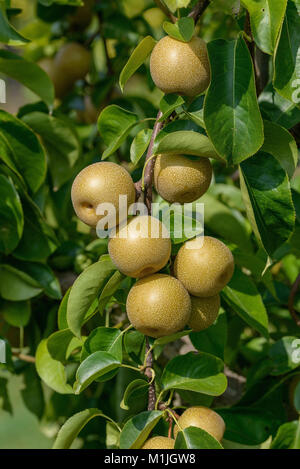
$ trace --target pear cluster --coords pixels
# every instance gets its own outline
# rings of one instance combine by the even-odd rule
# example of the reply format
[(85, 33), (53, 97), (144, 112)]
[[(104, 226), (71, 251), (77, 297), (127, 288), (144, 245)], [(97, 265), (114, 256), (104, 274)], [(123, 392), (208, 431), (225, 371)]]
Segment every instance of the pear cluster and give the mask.
[[(213, 324), (217, 317), (220, 306), (220, 298), (219, 293), (230, 280), (234, 270), (234, 261), (231, 252), (225, 244), (217, 239), (209, 236), (195, 238), (184, 243), (178, 252), (173, 265), (170, 260), (171, 252), (171, 243), (168, 230), (161, 221), (151, 215), (140, 215), (127, 219), (128, 208), (135, 200), (135, 188), (131, 176), (122, 166), (109, 162), (99, 162), (86, 167), (78, 174), (73, 183), (71, 194), (74, 209), (78, 217), (86, 224), (95, 227), (105, 214), (97, 209), (101, 203), (110, 203), (116, 210), (116, 228), (108, 243), (109, 255), (119, 271), (125, 275), (137, 279), (128, 294), (126, 308), (128, 317), (132, 325), (143, 334), (156, 338), (174, 334), (188, 326), (195, 331), (201, 331)], [(176, 202), (182, 199), (182, 193), (170, 174), (163, 177), (171, 179), (170, 185), (166, 184), (168, 190)], [(127, 209), (124, 213), (120, 213), (119, 195), (126, 195)], [(183, 174), (192, 168), (183, 164), (179, 169)], [(193, 199), (199, 195), (199, 188), (195, 183)], [(196, 171), (207, 167), (207, 160), (199, 166)], [(162, 159), (158, 161), (159, 168), (154, 177), (158, 178)], [(173, 271), (173, 275), (169, 275), (168, 267)], [(207, 178), (211, 179), (211, 167)], [(210, 182), (205, 181), (206, 188)], [(186, 185), (189, 179), (186, 175)]]
[(174, 438), (159, 436), (152, 437), (145, 442), (141, 449), (173, 449), (175, 444), (175, 440), (179, 431), (182, 431), (189, 427), (194, 427), (199, 428), (207, 432), (219, 442), (222, 440), (225, 430), (225, 423), (222, 417), (212, 409), (202, 406), (196, 406), (186, 409), (178, 420), (178, 424), (175, 425), (173, 431)]

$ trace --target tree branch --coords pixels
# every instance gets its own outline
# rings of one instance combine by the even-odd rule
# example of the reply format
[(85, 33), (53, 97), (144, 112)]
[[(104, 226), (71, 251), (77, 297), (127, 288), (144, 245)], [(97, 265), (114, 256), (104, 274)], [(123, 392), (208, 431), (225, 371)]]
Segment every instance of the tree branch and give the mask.
[(195, 23), (196, 24), (200, 17), (208, 6), (209, 6), (210, 2), (210, 0), (200, 0), (195, 6), (188, 16), (194, 19)]
[(144, 371), (145, 376), (147, 377), (149, 382), (148, 399), (148, 410), (153, 410), (155, 409), (156, 399), (156, 394), (155, 385), (152, 374), (153, 358), (153, 354), (149, 351), (150, 349), (149, 339), (150, 338), (146, 337), (146, 347), (145, 351), (146, 355), (146, 367)]
[(176, 23), (177, 19), (172, 13), (162, 0), (154, 0), (156, 4), (171, 21), (172, 23)]
[(20, 360), (30, 363), (35, 363), (35, 357), (28, 355), (16, 352), (12, 352), (12, 354), (18, 358)]
[(144, 182), (143, 180), (144, 186), (144, 195), (145, 199), (144, 200), (149, 214), (151, 214), (152, 193), (153, 171), (154, 173), (155, 158), (152, 157), (154, 142), (163, 125), (163, 122), (158, 122), (162, 115), (162, 111), (158, 111), (151, 138), (147, 152), (145, 163), (146, 167), (145, 166)]
[(292, 317), (296, 324), (296, 325), (300, 327), (300, 316), (298, 312), (294, 309), (294, 303), (295, 297), (299, 287), (300, 283), (300, 274), (299, 274), (296, 279), (293, 285), (292, 286), (291, 291), (289, 297), (288, 304), (288, 308)]

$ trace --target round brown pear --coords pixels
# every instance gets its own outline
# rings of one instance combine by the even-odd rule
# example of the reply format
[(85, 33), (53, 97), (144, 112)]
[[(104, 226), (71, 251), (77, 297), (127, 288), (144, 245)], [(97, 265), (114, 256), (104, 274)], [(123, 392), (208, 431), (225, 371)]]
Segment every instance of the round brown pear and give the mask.
[(152, 78), (157, 87), (161, 89), (164, 93), (174, 93), (189, 96), (195, 96), (205, 91), (209, 84), (210, 80), (210, 68), (206, 44), (205, 41), (198, 37), (194, 37), (188, 42), (183, 42), (167, 36), (159, 41), (155, 46), (151, 54), (150, 63), (150, 69)]
[(174, 449), (175, 441), (174, 439), (166, 437), (160, 436), (156, 436), (147, 440), (144, 444), (141, 449)]
[(199, 297), (208, 297), (213, 296), (220, 292), (230, 280), (234, 271), (234, 260), (231, 252), (226, 245), (216, 238), (205, 236), (202, 238), (198, 238), (185, 242), (177, 254), (174, 265), (174, 271), (175, 275), (182, 283), (191, 295)]
[(93, 15), (93, 10), (92, 10), (94, 2), (94, 0), (84, 0), (84, 2), (83, 6), (77, 8), (74, 13), (70, 15), (68, 19), (71, 27), (76, 30), (82, 30), (86, 28), (90, 23), (92, 19)]
[(207, 190), (210, 184), (212, 176), (212, 167), (208, 158), (198, 157), (192, 160), (182, 155), (176, 154), (162, 154), (157, 156), (154, 169), (154, 181), (156, 190), (162, 198), (171, 203), (176, 202), (183, 204), (193, 202), (203, 195)]
[(61, 47), (54, 59), (54, 65), (57, 73), (61, 79), (65, 78), (69, 83), (71, 88), (76, 80), (83, 79), (89, 71), (91, 63), (91, 55), (90, 51), (80, 44), (75, 42), (70, 42)]
[(178, 420), (178, 425), (179, 426), (175, 425), (174, 430), (174, 436), (176, 440), (179, 429), (183, 430), (186, 428), (191, 426), (201, 428), (207, 432), (220, 442), (223, 437), (225, 430), (225, 425), (224, 421), (221, 416), (211, 409), (206, 407), (200, 406), (196, 406), (188, 409), (184, 411), (184, 412)]
[(131, 323), (137, 330), (146, 335), (156, 338), (173, 334), (183, 329), (189, 320), (191, 309), (191, 302), (189, 294), (180, 282), (176, 278), (163, 274), (155, 274), (138, 280), (134, 285), (129, 292), (127, 299), (126, 308), (128, 317)]
[(124, 275), (136, 278), (140, 278), (154, 273), (162, 269), (167, 263), (170, 257), (171, 251), (171, 243), (168, 231), (164, 225), (156, 218), (147, 215), (132, 218), (126, 225), (118, 228), (115, 235), (109, 240), (108, 249), (111, 258), (116, 266)]
[(206, 329), (212, 325), (217, 318), (220, 307), (220, 295), (218, 294), (211, 297), (203, 297), (203, 298), (191, 296), (191, 304), (192, 304), (190, 320), (189, 319), (188, 325), (192, 330), (198, 332)]
[(127, 212), (120, 215), (119, 196), (122, 195), (127, 197), (127, 209), (135, 200), (135, 188), (130, 174), (121, 166), (111, 162), (99, 162), (88, 166), (81, 171), (76, 177), (72, 185), (71, 196), (74, 209), (78, 217), (86, 224), (92, 226), (96, 226), (99, 221), (107, 214), (97, 215), (96, 211), (99, 204), (106, 203), (112, 204), (116, 210), (116, 224), (127, 218)]
[(53, 58), (45, 57), (38, 62), (38, 64), (48, 75), (52, 81), (54, 86), (55, 91), (55, 95), (57, 98), (61, 98), (69, 91), (70, 87), (70, 83), (67, 76), (59, 73), (56, 66)]

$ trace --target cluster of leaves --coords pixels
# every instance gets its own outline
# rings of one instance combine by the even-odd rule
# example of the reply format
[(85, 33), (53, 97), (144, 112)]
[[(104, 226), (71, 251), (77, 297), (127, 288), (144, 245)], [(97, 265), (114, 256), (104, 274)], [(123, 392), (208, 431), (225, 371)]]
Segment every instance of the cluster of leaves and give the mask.
[[(146, 59), (163, 32), (187, 42), (194, 31), (194, 22), (186, 15), (197, 2), (186, 0), (164, 0), (173, 15), (179, 10), (181, 19), (174, 25), (166, 17), (164, 24), (156, 3), (144, 0), (94, 2), (92, 21), (84, 31), (73, 30), (69, 21), (80, 0), (41, 1), (36, 4), (35, 19), (16, 32), (17, 12), (8, 3), (0, 0), (0, 41), (7, 46), (0, 50), (0, 73), (17, 81), (39, 97), (19, 109), (16, 116), (0, 110), (0, 208), (1, 216), (0, 247), (1, 255), (0, 278), (1, 313), (0, 334), (6, 343), (6, 363), (0, 366), (10, 373), (23, 374), (25, 386), (22, 396), (27, 407), (45, 422), (65, 423), (57, 436), (55, 448), (68, 448), (80, 433), (83, 447), (139, 448), (150, 433), (167, 435), (166, 410), (146, 410), (149, 384), (143, 373), (145, 362), (145, 336), (127, 326), (125, 311), (126, 298), (133, 281), (117, 271), (107, 253), (107, 241), (99, 239), (75, 218), (70, 201), (70, 188), (75, 175), (85, 166), (102, 158), (126, 165), (135, 181), (140, 179), (157, 109), (161, 109), (164, 126), (154, 143), (153, 153), (178, 153), (212, 158), (215, 178), (208, 192), (199, 200), (205, 204), (205, 232), (223, 240), (232, 250), (236, 265), (234, 276), (222, 293), (222, 309), (214, 325), (202, 332), (183, 331), (175, 335), (149, 341), (154, 357), (155, 385), (160, 400), (167, 400), (171, 408), (174, 391), (182, 406), (214, 404), (226, 423), (225, 444), (260, 445), (270, 437), (271, 448), (300, 448), (298, 420), (300, 386), (291, 405), (288, 391), (291, 380), (300, 374), (295, 348), (300, 332), (287, 307), (291, 287), (300, 272), (300, 180), (295, 126), (300, 122), (300, 110), (296, 90), (299, 66), (299, 21), (297, 0), (243, 0), (241, 8), (236, 8), (237, 2), (216, 0), (208, 7), (200, 23), (201, 37), (207, 39), (212, 78), (206, 95), (190, 100), (174, 95), (163, 96), (153, 85)], [(55, 53), (69, 39), (88, 44), (93, 53), (93, 66), (86, 80), (78, 81), (71, 92), (58, 104), (54, 99), (54, 87), (49, 77), (36, 63), (46, 55)], [(175, 444), (179, 448), (220, 448), (220, 444), (202, 430), (193, 428), (180, 432)], [(253, 61), (248, 47), (247, 10), (257, 54), (267, 63), (264, 88), (257, 98)], [(246, 380), (244, 392), (234, 402), (226, 401), (227, 382), (224, 365)], [(173, 348), (170, 360), (165, 347), (187, 334), (197, 352), (177, 355)], [(81, 119), (86, 96), (90, 96), (95, 107), (102, 110), (97, 124), (88, 124)], [(0, 379), (0, 402), (5, 410), (11, 410), (4, 372)], [(186, 238), (177, 236), (175, 216), (171, 231), (174, 254)], [(35, 365), (21, 359), (23, 354), (35, 357)], [(169, 205), (157, 197), (161, 210), (169, 210)]]

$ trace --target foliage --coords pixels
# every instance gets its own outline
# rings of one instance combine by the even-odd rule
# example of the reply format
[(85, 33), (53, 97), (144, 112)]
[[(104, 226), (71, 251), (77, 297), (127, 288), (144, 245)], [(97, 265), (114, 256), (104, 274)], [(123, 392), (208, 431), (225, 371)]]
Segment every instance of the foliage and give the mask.
[[(199, 201), (205, 203), (205, 233), (219, 238), (232, 250), (236, 265), (235, 274), (222, 293), (222, 308), (217, 320), (209, 329), (199, 332), (184, 331), (171, 336), (150, 341), (158, 400), (184, 408), (193, 405), (213, 406), (226, 422), (225, 448), (235, 443), (253, 446), (267, 442), (269, 448), (299, 448), (299, 385), (291, 399), (291, 381), (300, 374), (300, 361), (295, 359), (300, 336), (299, 322), (295, 322), (300, 305), (300, 294), (291, 295), (291, 289), (300, 272), (300, 176), (298, 164), (299, 122), (299, 5), (297, 0), (245, 0), (236, 8), (237, 1), (212, 0), (196, 25), (189, 14), (200, 1), (164, 1), (166, 17), (152, 0), (90, 1), (90, 20), (82, 26), (72, 20), (81, 2), (74, 0), (35, 1), (33, 18), (15, 10), (11, 1), (0, 1), (0, 72), (9, 87), (13, 78), (25, 89), (26, 103), (13, 115), (3, 108), (0, 112), (0, 339), (6, 343), (6, 363), (0, 364), (0, 408), (12, 412), (6, 385), (9, 373), (23, 374), (26, 388), (22, 395), (26, 406), (46, 425), (61, 425), (54, 448), (69, 448), (78, 437), (82, 448), (140, 448), (150, 433), (168, 436), (168, 410), (158, 407), (147, 410), (148, 381), (145, 376), (145, 336), (130, 328), (125, 312), (126, 297), (134, 281), (118, 272), (107, 254), (107, 243), (76, 218), (70, 199), (71, 185), (78, 172), (89, 164), (105, 159), (124, 165), (136, 183), (141, 177), (157, 111), (161, 111), (162, 130), (154, 141), (153, 153), (180, 153), (211, 158), (215, 179), (208, 192)], [(164, 95), (155, 87), (150, 75), (148, 57), (156, 43), (165, 33), (187, 43), (195, 32), (207, 41), (211, 68), (211, 83), (205, 95), (189, 99), (175, 95)], [(92, 52), (92, 63), (89, 74), (73, 84), (62, 99), (55, 98), (55, 83), (42, 67), (41, 60), (54, 57), (63, 44), (71, 41), (79, 42)], [(178, 433), (175, 448), (223, 448), (212, 436), (200, 428), (190, 427)], [(184, 336), (191, 339), (195, 351), (178, 354)], [(171, 235), (174, 255), (186, 239), (177, 237), (174, 225)], [(245, 384), (234, 400), (229, 388), (234, 380)], [(154, 200), (166, 211), (170, 206), (154, 194)], [(257, 62), (263, 64), (258, 75), (253, 63), (255, 51)], [(174, 24), (171, 16), (179, 13), (181, 19)]]

